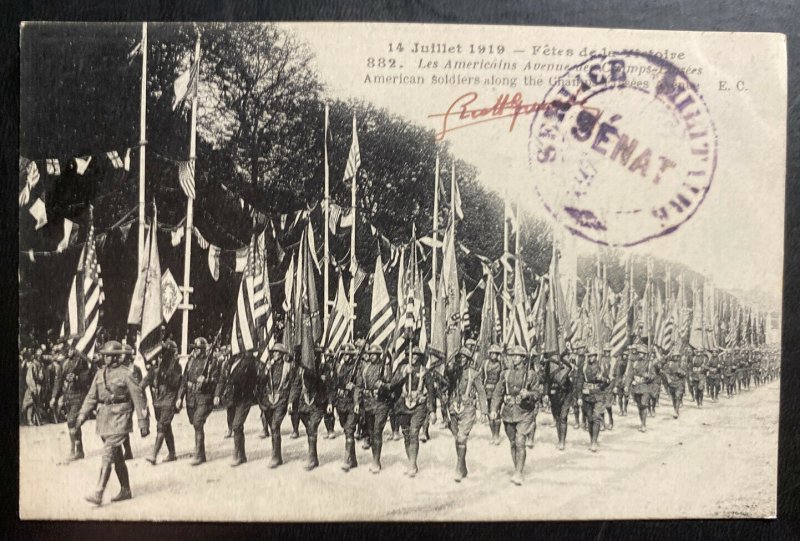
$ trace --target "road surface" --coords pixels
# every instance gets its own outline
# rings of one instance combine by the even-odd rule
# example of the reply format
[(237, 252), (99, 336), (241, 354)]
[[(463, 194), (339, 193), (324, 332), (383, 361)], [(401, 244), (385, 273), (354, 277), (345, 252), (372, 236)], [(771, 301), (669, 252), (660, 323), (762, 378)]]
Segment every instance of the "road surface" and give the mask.
[(113, 473), (101, 508), (93, 506), (82, 499), (94, 489), (100, 465), (100, 443), (91, 420), (83, 426), (86, 459), (69, 464), (62, 462), (69, 446), (65, 424), (20, 428), (20, 517), (26, 519), (265, 521), (278, 520), (502, 520), (772, 517), (776, 511), (779, 385), (778, 381), (714, 403), (707, 401), (701, 410), (688, 400), (679, 420), (673, 419), (664, 393), (655, 417), (648, 420), (648, 433), (640, 434), (633, 402), (626, 417), (615, 416), (615, 430), (601, 432), (599, 453), (588, 452), (588, 433), (570, 428), (565, 452), (556, 451), (556, 434), (549, 414), (539, 413), (535, 449), (529, 450), (523, 487), (509, 483), (512, 466), (507, 440), (499, 448), (489, 444), (489, 425), (475, 425), (467, 454), (469, 477), (459, 484), (451, 480), (456, 459), (453, 438), (441, 424), (432, 429), (432, 440), (420, 446), (418, 477), (409, 480), (402, 473), (405, 457), (401, 440), (384, 443), (383, 471), (375, 476), (368, 471), (370, 451), (358, 448), (359, 467), (345, 474), (340, 468), (345, 440), (338, 425), (336, 440), (319, 439), (320, 467), (310, 473), (303, 470), (307, 444), (301, 428), (301, 439), (289, 439), (289, 418), (283, 424), (283, 467), (269, 470), (270, 439), (260, 440), (259, 408), (253, 407), (245, 425), (249, 463), (237, 468), (229, 468), (233, 439), (224, 439), (225, 413), (215, 410), (206, 426), (207, 463), (196, 468), (189, 465), (194, 435), (183, 410), (173, 424), (179, 461), (152, 466), (144, 460), (155, 438), (132, 434), (135, 459), (128, 462), (134, 499), (114, 504), (107, 502), (119, 489)]

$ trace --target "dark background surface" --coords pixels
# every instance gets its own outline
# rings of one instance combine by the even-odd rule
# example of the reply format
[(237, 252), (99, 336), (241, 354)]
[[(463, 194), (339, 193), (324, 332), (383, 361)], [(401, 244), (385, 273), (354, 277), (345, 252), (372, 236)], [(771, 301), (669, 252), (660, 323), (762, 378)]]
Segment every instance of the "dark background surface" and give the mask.
[[(493, 1), (333, 2), (239, 2), (183, 1), (173, 6), (166, 2), (132, 0), (120, 4), (99, 0), (79, 2), (63, 0), (55, 1), (18, 2), (2, 7), (4, 22), (0, 83), (3, 93), (0, 134), (3, 177), (0, 216), (0, 256), (5, 279), (0, 290), (0, 304), (4, 309), (5, 388), (2, 397), (14, 396), (17, 298), (15, 270), (18, 262), (17, 239), (17, 159), (19, 144), (19, 20), (99, 21), (106, 20), (358, 20), (448, 23), (539, 25), (654, 29), (779, 32), (787, 35), (789, 81), (783, 319), (783, 364), (782, 368), (778, 511), (781, 520), (735, 523), (726, 521), (601, 523), (552, 523), (532, 525), (483, 525), (479, 527), (440, 525), (272, 525), (44, 524), (18, 523), (10, 538), (43, 539), (101, 538), (108, 539), (140, 538), (158, 533), (160, 537), (207, 539), (257, 536), (369, 539), (381, 534), (410, 539), (436, 535), (442, 539), (487, 537), (512, 540), (536, 536), (561, 539), (663, 539), (798, 538), (795, 520), (800, 514), (800, 406), (797, 389), (800, 375), (796, 360), (800, 345), (800, 333), (795, 332), (798, 316), (800, 245), (798, 203), (800, 158), (800, 1), (787, 0), (708, 2), (669, 0), (655, 0)], [(18, 427), (11, 408), (4, 408), (0, 437), (5, 443), (0, 484), (7, 492), (1, 500), (8, 518), (16, 518), (18, 481), (17, 452)], [(87, 487), (59, 487), (82, 495)], [(745, 470), (730, 475), (749, 475)]]

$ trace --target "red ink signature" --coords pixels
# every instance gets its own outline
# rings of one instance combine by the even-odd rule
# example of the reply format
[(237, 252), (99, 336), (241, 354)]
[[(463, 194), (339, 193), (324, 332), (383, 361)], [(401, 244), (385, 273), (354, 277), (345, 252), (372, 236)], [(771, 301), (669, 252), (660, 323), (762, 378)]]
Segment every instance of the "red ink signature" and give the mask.
[[(513, 131), (517, 121), (520, 116), (532, 114), (550, 107), (555, 103), (537, 102), (524, 103), (522, 93), (518, 92), (512, 95), (508, 94), (501, 94), (490, 107), (470, 107), (478, 100), (479, 96), (477, 92), (469, 92), (456, 98), (444, 113), (429, 114), (427, 118), (442, 118), (441, 130), (437, 132), (435, 137), (437, 141), (441, 141), (447, 133), (471, 126), (506, 118), (510, 118), (509, 132)], [(564, 103), (567, 107), (576, 104), (575, 99), (568, 99)]]

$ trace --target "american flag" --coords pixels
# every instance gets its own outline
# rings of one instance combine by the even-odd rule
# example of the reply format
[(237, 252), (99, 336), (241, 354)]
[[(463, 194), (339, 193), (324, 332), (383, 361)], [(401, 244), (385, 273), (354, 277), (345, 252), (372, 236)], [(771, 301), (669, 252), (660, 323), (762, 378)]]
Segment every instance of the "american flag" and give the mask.
[(194, 159), (189, 159), (191, 160), (179, 162), (178, 169), (179, 182), (184, 193), (188, 198), (195, 199), (195, 166)]
[[(89, 229), (86, 242), (82, 250), (76, 273), (71, 284), (66, 313), (61, 330), (61, 337), (66, 339), (77, 350), (90, 357), (94, 354), (96, 338), (99, 322), (100, 309), (104, 299), (100, 265), (97, 259), (94, 227), (92, 223)], [(77, 286), (82, 283), (82, 287)]]
[(342, 278), (340, 273), (337, 292), (332, 313), (326, 331), (324, 343), (326, 351), (337, 352), (345, 341), (350, 322), (352, 318), (352, 311), (345, 290)]
[(231, 333), (231, 352), (235, 354), (271, 345), (274, 341), (272, 335), (273, 322), (270, 297), (268, 272), (265, 257), (265, 236), (264, 232), (252, 238), (246, 264), (240, 285)]
[(629, 331), (629, 321), (630, 315), (629, 298), (630, 296), (627, 284), (620, 296), (619, 304), (617, 309), (616, 318), (612, 331), (611, 342), (611, 355), (615, 357), (619, 356), (628, 345), (630, 340)]
[(353, 117), (353, 125), (352, 140), (343, 180), (346, 180), (355, 176), (357, 171), (361, 164), (359, 143), (358, 140), (355, 114)]
[(394, 318), (391, 302), (386, 284), (382, 266), (381, 256), (378, 254), (376, 262), (372, 293), (370, 327), (368, 338), (368, 343), (385, 347), (392, 334)]

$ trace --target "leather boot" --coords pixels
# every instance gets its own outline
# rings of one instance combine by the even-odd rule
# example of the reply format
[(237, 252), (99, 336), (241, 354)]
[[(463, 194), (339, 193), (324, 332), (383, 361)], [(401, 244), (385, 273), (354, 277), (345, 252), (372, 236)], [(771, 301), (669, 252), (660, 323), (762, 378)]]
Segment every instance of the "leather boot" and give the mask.
[(74, 434), (72, 430), (69, 430), (68, 433), (70, 440), (70, 450), (66, 458), (66, 461), (71, 461), (75, 460), (75, 439)]
[(73, 434), (74, 440), (74, 452), (72, 456), (71, 455), (71, 460), (79, 460), (84, 458), (84, 452), (82, 442), (82, 432), (80, 427), (76, 427)]
[(355, 440), (353, 436), (347, 436), (345, 444), (345, 452), (344, 461), (341, 467), (343, 471), (347, 472), (358, 464), (354, 464), (355, 458)]
[(281, 436), (280, 432), (276, 430), (277, 431), (272, 431), (271, 437), (272, 449), (272, 455), (269, 467), (274, 469), (283, 464), (281, 446)]
[(639, 431), (644, 433), (645, 431), (646, 433), (646, 422), (648, 414), (648, 412), (647, 408), (640, 408), (639, 410), (640, 422), (640, 426)]
[(244, 446), (245, 443), (244, 438), (244, 434), (242, 429), (234, 430), (233, 440), (234, 438), (234, 458), (231, 467), (236, 467), (242, 464), (247, 462)]
[(510, 441), (510, 450), (512, 459), (512, 463), (516, 466), (517, 458), (517, 452), (516, 445), (514, 441)]
[(206, 458), (204, 444), (204, 433), (202, 429), (195, 429), (195, 447), (194, 458), (191, 463), (192, 466), (196, 466), (205, 462), (206, 462)]
[(382, 467), (380, 457), (381, 459), (382, 443), (382, 437), (378, 435), (373, 437), (372, 447), (371, 445), (372, 453), (372, 462), (369, 469), (373, 474), (377, 474), (381, 471)]
[(606, 429), (610, 431), (613, 430), (614, 424), (613, 417), (613, 413), (611, 408), (607, 408), (608, 419), (608, 423), (605, 425)]
[(168, 426), (164, 434), (165, 438), (165, 442), (168, 450), (168, 454), (162, 462), (171, 462), (177, 459), (175, 451), (174, 438), (171, 426)]
[(317, 467), (319, 464), (317, 449), (317, 436), (311, 436), (307, 436), (308, 442), (308, 461), (304, 468), (306, 471), (310, 471)]
[(466, 465), (466, 454), (467, 448), (466, 443), (456, 443), (457, 464), (454, 479), (456, 482), (460, 482), (464, 478), (467, 476), (468, 472)]
[(591, 436), (590, 451), (597, 452), (598, 448), (598, 441), (600, 429), (600, 423), (594, 422), (591, 427)]
[(157, 460), (157, 456), (164, 441), (165, 437), (164, 433), (158, 432), (156, 436), (152, 453), (150, 456), (146, 457), (146, 459), (151, 465), (155, 465)]
[(492, 433), (492, 439), (491, 443), (496, 446), (501, 445), (502, 441), (500, 433), (501, 423), (498, 419), (494, 421), (490, 421), (490, 425)]
[(419, 441), (423, 443), (427, 442), (430, 438), (429, 431), (429, 422), (427, 418), (426, 419), (422, 427), (419, 438)]
[(96, 489), (93, 493), (85, 497), (85, 500), (98, 506), (102, 505), (102, 497), (111, 474), (112, 464), (110, 461), (103, 460)]
[(536, 425), (534, 421), (531, 432), (526, 438), (526, 446), (531, 449), (534, 448), (535, 438)]
[(558, 440), (558, 450), (562, 451), (565, 449), (565, 445), (568, 425), (566, 421), (557, 420)]
[(415, 440), (409, 441), (409, 470), (408, 475), (411, 479), (416, 476), (418, 472), (417, 460), (419, 448), (419, 441)]
[(128, 435), (125, 439), (123, 443), (124, 451), (124, 460), (131, 460), (134, 458), (133, 457), (130, 440), (130, 436)]
[(410, 440), (410, 436), (404, 433), (403, 436), (404, 444), (407, 460), (406, 467), (403, 472), (407, 476), (411, 469), (411, 463)]
[(115, 502), (128, 500), (132, 498), (129, 479), (129, 475), (126, 463), (124, 457), (119, 455), (114, 465), (116, 474), (120, 484), (120, 492), (115, 496), (111, 498), (111, 502)]
[(515, 464), (515, 471), (511, 478), (511, 482), (518, 486), (522, 484), (523, 479), (522, 475), (526, 458), (526, 448), (523, 444), (519, 446), (517, 446), (517, 450)]
[(268, 419), (267, 418), (264, 412), (262, 411), (260, 418), (262, 423), (262, 430), (258, 436), (262, 439), (266, 439), (269, 435)]

